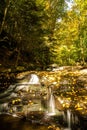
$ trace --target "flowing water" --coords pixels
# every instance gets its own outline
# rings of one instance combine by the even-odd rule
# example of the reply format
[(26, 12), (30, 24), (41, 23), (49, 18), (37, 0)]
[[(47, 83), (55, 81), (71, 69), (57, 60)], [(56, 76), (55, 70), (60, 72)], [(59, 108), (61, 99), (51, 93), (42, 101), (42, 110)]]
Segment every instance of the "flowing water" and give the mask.
[(31, 77), (28, 83), (31, 84), (36, 84), (40, 85), (40, 81), (39, 77), (35, 74), (31, 74)]
[(67, 117), (68, 129), (71, 130), (71, 115), (70, 110), (67, 110)]
[(48, 89), (48, 96), (47, 109), (47, 115), (51, 116), (56, 114), (55, 103), (55, 101), (54, 96), (52, 92), (52, 88), (50, 86)]
[[(68, 109), (64, 112), (62, 111), (61, 113), (60, 111), (56, 109), (55, 101), (55, 97), (52, 91), (52, 88), (50, 87), (48, 88), (47, 95), (43, 96), (42, 96), (41, 92), (42, 88), (39, 77), (35, 74), (31, 74), (30, 77), (30, 79), (26, 81), (15, 83), (14, 85), (10, 85), (8, 89), (4, 92), (0, 94), (0, 114), (1, 112), (0, 119), (0, 129), (3, 130), (19, 130), (17, 129), (24, 130), (44, 130), (49, 130), (49, 126), (51, 126), (50, 128), (53, 130), (59, 129), (60, 130), (86, 130), (87, 127), (86, 127), (82, 121), (80, 123), (76, 114), (72, 114), (74, 113), (69, 109)], [(47, 107), (44, 107), (44, 102), (47, 102)], [(55, 129), (54, 127), (55, 125)], [(85, 126), (82, 126), (83, 125)]]
[(48, 115), (55, 115), (56, 114), (55, 107), (55, 100), (53, 94), (51, 94), (50, 97), (48, 104)]

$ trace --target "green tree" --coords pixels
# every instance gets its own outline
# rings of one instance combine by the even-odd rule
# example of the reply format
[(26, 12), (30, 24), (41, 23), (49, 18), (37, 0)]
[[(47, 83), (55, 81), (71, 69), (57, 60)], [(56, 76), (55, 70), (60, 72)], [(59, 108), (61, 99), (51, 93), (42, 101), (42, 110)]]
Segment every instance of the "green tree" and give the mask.
[[(66, 11), (68, 11), (65, 8), (66, 4), (64, 0), (19, 0), (21, 1), (15, 0), (16, 1), (10, 0), (9, 4), (7, 4), (6, 5), (5, 9), (7, 8), (7, 11), (5, 16), (4, 22), (4, 23), (1, 30), (3, 30), (3, 29), (12, 37), (14, 38), (17, 43), (17, 49), (16, 47), (17, 53), (17, 58), (15, 64), (16, 67), (18, 65), (20, 60), (21, 60), (21, 52), (24, 51), (28, 53), (29, 62), (32, 62), (33, 64), (37, 64), (37, 65), (46, 67), (49, 64), (56, 61), (56, 62), (58, 62), (57, 59), (59, 58), (56, 58), (58, 54), (58, 50), (61, 44), (63, 45), (64, 43), (66, 46), (68, 39), (68, 42), (71, 46), (71, 40), (73, 36), (69, 33), (68, 32), (69, 30), (68, 24), (71, 24), (67, 20), (67, 27), (66, 25), (63, 23), (66, 22), (67, 18), (65, 18)], [(66, 37), (67, 33), (69, 35), (71, 35), (70, 38)], [(57, 21), (61, 20), (61, 22), (60, 23)], [(9, 5), (9, 8), (6, 7)], [(67, 30), (67, 28), (68, 26), (68, 31)], [(63, 24), (63, 28), (62, 26)]]
[(87, 51), (86, 47), (87, 49), (87, 28), (86, 30), (87, 26), (87, 10), (86, 9), (87, 5), (87, 1), (85, 0), (84, 1), (78, 0), (79, 1), (75, 0), (76, 3), (75, 8), (74, 6), (76, 13), (77, 11), (78, 17), (78, 22), (79, 20), (78, 25), (79, 25), (78, 28), (78, 33), (79, 31), (78, 35), (78, 39), (76, 43), (77, 43), (77, 47), (79, 48), (79, 59), (81, 63), (81, 64), (85, 64), (85, 63), (87, 56), (86, 55)]

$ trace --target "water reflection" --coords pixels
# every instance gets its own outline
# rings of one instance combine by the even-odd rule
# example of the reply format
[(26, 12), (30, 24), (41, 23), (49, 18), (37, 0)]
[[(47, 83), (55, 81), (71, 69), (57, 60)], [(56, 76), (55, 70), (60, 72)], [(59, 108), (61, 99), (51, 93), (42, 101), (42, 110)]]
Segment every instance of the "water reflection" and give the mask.
[(48, 126), (35, 124), (32, 124), (27, 121), (22, 120), (19, 118), (13, 117), (9, 115), (3, 115), (1, 116), (0, 117), (0, 129), (3, 130), (48, 130)]

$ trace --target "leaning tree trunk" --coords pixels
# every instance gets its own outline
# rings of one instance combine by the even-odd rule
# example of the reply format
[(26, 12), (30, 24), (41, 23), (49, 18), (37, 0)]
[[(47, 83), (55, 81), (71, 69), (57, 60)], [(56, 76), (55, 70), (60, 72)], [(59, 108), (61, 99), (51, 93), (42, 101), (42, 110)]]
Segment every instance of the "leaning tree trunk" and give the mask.
[(17, 67), (20, 59), (20, 49), (18, 47), (17, 53), (18, 51), (16, 60), (15, 63), (15, 69)]
[(11, 0), (7, 0), (6, 5), (4, 12), (4, 14), (1, 26), (0, 33), (1, 34), (4, 27), (6, 18), (9, 5), (9, 1)]

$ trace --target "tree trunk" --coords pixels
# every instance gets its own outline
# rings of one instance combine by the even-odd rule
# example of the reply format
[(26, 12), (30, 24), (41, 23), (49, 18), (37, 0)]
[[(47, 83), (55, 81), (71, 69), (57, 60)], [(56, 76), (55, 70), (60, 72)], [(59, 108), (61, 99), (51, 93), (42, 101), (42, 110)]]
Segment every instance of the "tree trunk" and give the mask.
[(1, 34), (5, 24), (5, 20), (6, 18), (9, 5), (9, 0), (7, 0), (6, 5), (4, 12), (3, 20), (1, 25), (0, 34)]
[(20, 57), (20, 49), (18, 47), (17, 52), (17, 58), (15, 62), (15, 69), (18, 65), (18, 64)]

